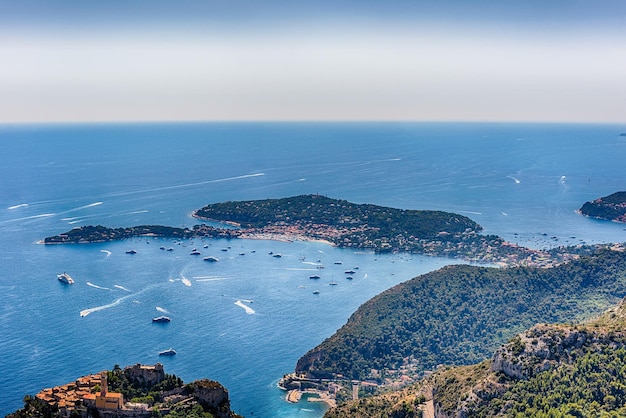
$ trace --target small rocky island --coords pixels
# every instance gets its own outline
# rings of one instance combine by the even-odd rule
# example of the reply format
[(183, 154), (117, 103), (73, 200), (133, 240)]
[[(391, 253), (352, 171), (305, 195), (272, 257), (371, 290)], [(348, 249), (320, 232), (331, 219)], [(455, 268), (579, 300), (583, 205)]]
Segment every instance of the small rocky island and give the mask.
[(205, 379), (186, 384), (175, 375), (166, 374), (161, 364), (151, 365), (136, 364), (122, 369), (116, 365), (112, 370), (81, 377), (70, 383), (60, 386), (44, 389), (34, 396), (28, 395), (24, 398), (24, 408), (8, 415), (7, 418), (48, 417), (72, 417), (77, 418), (100, 417), (147, 417), (161, 416), (165, 418), (175, 418), (184, 416), (197, 417), (235, 418), (240, 416), (231, 411), (228, 391), (218, 382)]
[(587, 202), (579, 209), (580, 213), (586, 216), (598, 219), (607, 220), (624, 223), (626, 223), (626, 191), (620, 191), (604, 197), (601, 197), (591, 202)]
[(179, 239), (198, 238), (228, 238), (263, 239), (291, 241), (296, 240), (318, 240), (339, 247), (374, 251), (378, 253), (393, 252), (404, 252), (464, 259), (470, 261), (518, 265), (550, 266), (564, 262), (576, 257), (587, 250), (583, 248), (570, 247), (549, 251), (534, 250), (510, 243), (495, 235), (481, 235), (482, 227), (467, 217), (449, 212), (423, 210), (406, 210), (367, 204), (357, 204), (320, 195), (302, 195), (288, 198), (229, 202), (210, 204), (194, 212), (193, 217), (213, 223), (196, 225), (192, 228), (179, 228), (156, 225), (148, 225), (120, 228), (110, 228), (102, 226), (83, 226), (43, 240), (44, 244), (89, 243), (126, 239), (136, 237), (159, 237)]

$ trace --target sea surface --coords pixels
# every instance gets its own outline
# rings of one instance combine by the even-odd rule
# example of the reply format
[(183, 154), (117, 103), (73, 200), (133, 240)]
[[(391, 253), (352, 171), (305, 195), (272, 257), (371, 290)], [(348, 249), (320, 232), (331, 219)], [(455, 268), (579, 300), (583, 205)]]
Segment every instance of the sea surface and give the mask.
[[(191, 123), (161, 124), (2, 125), (0, 133), (0, 416), (21, 408), (24, 395), (75, 380), (78, 376), (126, 365), (163, 363), (166, 371), (189, 381), (202, 378), (217, 380), (228, 388), (233, 410), (248, 417), (321, 417), (325, 406), (313, 402), (287, 403), (276, 384), (281, 375), (292, 372), (299, 357), (334, 333), (363, 302), (395, 284), (459, 260), (402, 254), (383, 255), (335, 248), (321, 243), (248, 240), (192, 240), (136, 239), (109, 243), (44, 246), (36, 241), (86, 224), (120, 227), (147, 224), (191, 226), (199, 222), (189, 215), (206, 204), (223, 201), (274, 198), (316, 193), (346, 200), (409, 209), (430, 209), (458, 212), (482, 224), (484, 231), (536, 249), (566, 244), (626, 242), (626, 225), (588, 219), (575, 212), (585, 202), (626, 188), (626, 138), (618, 135), (626, 128), (612, 125), (414, 123)], [(56, 276), (65, 271), (76, 280), (73, 286), (63, 285)], [(173, 318), (169, 324), (153, 324), (151, 318), (164, 314)], [(179, 353), (175, 357), (158, 357), (158, 352), (172, 347)], [(345, 279), (345, 270), (357, 269), (352, 281)], [(212, 255), (221, 261), (209, 264), (201, 258)], [(317, 281), (308, 278), (314, 273), (323, 277)], [(203, 256), (189, 255), (195, 247)]]

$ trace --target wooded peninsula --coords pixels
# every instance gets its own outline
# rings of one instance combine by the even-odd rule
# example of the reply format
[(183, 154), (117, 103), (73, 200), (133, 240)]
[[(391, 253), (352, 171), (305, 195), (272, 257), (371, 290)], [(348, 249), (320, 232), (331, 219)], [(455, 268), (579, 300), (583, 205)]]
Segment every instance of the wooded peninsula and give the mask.
[(227, 202), (210, 204), (194, 212), (193, 217), (212, 223), (196, 225), (191, 228), (180, 228), (157, 225), (148, 225), (120, 228), (110, 228), (102, 226), (84, 226), (42, 240), (46, 244), (87, 243), (126, 239), (143, 236), (180, 239), (195, 238), (237, 238), (291, 240), (320, 240), (339, 247), (374, 251), (378, 253), (391, 252), (401, 252), (458, 258), (478, 262), (547, 267), (557, 265), (593, 251), (589, 246), (562, 247), (550, 250), (538, 250), (526, 248), (506, 241), (495, 235), (481, 235), (482, 227), (467, 217), (450, 212), (423, 210), (406, 210), (367, 204), (357, 204), (320, 195), (301, 195), (289, 198)]
[(580, 208), (579, 212), (586, 216), (598, 219), (607, 220), (624, 223), (626, 223), (626, 192), (622, 191), (623, 192), (617, 192), (607, 196), (598, 198), (591, 202), (587, 202)]

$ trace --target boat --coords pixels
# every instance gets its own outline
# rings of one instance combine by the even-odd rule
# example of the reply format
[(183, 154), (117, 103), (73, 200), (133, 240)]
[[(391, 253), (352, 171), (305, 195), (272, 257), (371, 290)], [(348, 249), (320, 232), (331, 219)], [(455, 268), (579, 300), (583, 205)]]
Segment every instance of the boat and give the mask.
[(340, 265), (343, 263), (341, 261), (337, 261), (333, 263), (336, 265)]
[(314, 289), (313, 294), (317, 295), (321, 293), (320, 292), (319, 290), (315, 290)]
[(169, 317), (165, 316), (160, 316), (152, 319), (152, 322), (162, 323), (166, 322), (170, 322), (171, 320)]
[(349, 271), (345, 271), (345, 274), (355, 274), (355, 271), (351, 270), (347, 270)]
[(351, 280), (353, 280), (353, 277), (351, 276), (347, 276), (346, 279)]
[(201, 254), (198, 250), (194, 249), (194, 250), (190, 252), (190, 255), (199, 255)]
[(58, 280), (66, 284), (73, 284), (74, 282), (70, 275), (65, 272), (64, 273), (57, 275)]
[(213, 262), (217, 262), (220, 260), (216, 257), (212, 256), (208, 256), (203, 259), (204, 261)]
[(170, 348), (170, 349), (162, 351), (159, 352), (159, 356), (172, 356), (177, 354), (177, 353), (174, 349)]
[(168, 252), (174, 251), (174, 248), (173, 247), (169, 247), (166, 251), (170, 251)]
[(137, 251), (133, 249), (131, 250), (126, 251), (126, 254), (136, 254), (137, 252)]
[(280, 258), (283, 256), (279, 253), (276, 253), (272, 255), (272, 256), (276, 258)]
[(334, 282), (330, 282), (329, 285), (334, 286), (338, 285), (337, 284), (337, 283), (333, 281)]
[(320, 276), (318, 275), (312, 275), (308, 277), (311, 279), (320, 279)]
[(160, 250), (165, 250), (166, 249), (163, 245), (162, 247), (161, 245)]

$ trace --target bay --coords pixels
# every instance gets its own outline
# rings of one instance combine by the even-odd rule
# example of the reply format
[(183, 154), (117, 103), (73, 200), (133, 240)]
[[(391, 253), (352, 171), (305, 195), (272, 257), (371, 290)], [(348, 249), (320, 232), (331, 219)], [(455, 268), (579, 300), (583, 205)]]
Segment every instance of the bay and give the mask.
[[(209, 203), (233, 200), (263, 199), (315, 193), (346, 200), (409, 209), (438, 209), (465, 214), (493, 233), (520, 244), (541, 248), (564, 244), (626, 241), (624, 225), (587, 219), (575, 212), (584, 202), (625, 188), (626, 141), (617, 125), (413, 123), (166, 123), (149, 124), (0, 125), (0, 349), (4, 354), (0, 359), (0, 415), (21, 407), (23, 396), (101, 370), (138, 363), (164, 362), (166, 371), (189, 381), (205, 377), (219, 381), (229, 389), (233, 410), (249, 417), (319, 417), (324, 406), (308, 402), (288, 404), (275, 384), (282, 374), (292, 371), (298, 358), (337, 330), (362, 303), (391, 286), (458, 260), (401, 254), (383, 255), (334, 248), (321, 243), (248, 240), (182, 241), (143, 239), (88, 245), (43, 246), (36, 241), (81, 225), (96, 224), (114, 227), (148, 224), (190, 226), (196, 223), (190, 212)], [(55, 277), (66, 270), (77, 283), (65, 287)], [(150, 319), (167, 311), (173, 322), (155, 325)], [(173, 347), (179, 354), (170, 358), (158, 357), (158, 351)], [(359, 267), (353, 281), (345, 280), (345, 270)], [(202, 261), (209, 254), (221, 259), (216, 264)], [(320, 272), (321, 280), (313, 281), (308, 276)], [(189, 255), (195, 247), (203, 256)], [(268, 252), (279, 252), (282, 258), (271, 257)]]

